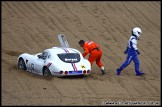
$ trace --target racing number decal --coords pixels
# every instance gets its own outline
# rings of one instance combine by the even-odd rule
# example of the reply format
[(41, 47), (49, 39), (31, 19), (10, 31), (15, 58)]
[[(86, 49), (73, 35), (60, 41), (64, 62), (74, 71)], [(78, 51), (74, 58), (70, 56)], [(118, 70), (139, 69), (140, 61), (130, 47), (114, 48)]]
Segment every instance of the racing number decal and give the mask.
[(32, 62), (31, 67), (31, 71), (34, 71), (34, 64)]

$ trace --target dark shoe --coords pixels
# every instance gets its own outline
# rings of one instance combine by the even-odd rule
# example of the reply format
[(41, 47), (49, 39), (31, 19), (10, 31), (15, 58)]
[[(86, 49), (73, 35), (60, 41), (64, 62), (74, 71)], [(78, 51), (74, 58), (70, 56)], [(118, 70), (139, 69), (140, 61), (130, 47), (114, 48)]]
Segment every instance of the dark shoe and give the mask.
[(101, 70), (103, 76), (105, 74), (105, 70)]
[(118, 69), (116, 71), (118, 76), (119, 74), (120, 76), (121, 71), (122, 70)]
[(141, 70), (140, 72), (136, 72), (136, 76), (140, 76), (144, 74)]

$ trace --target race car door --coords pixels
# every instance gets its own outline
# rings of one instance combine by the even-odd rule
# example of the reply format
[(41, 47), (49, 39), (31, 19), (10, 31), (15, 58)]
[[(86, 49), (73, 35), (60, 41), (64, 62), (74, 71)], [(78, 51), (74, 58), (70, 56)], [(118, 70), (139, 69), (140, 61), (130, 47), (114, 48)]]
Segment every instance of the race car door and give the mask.
[(38, 55), (37, 59), (35, 61), (35, 72), (39, 74), (42, 74), (42, 70), (45, 62), (46, 62), (46, 59), (48, 55), (48, 54), (49, 53), (44, 51), (42, 54)]

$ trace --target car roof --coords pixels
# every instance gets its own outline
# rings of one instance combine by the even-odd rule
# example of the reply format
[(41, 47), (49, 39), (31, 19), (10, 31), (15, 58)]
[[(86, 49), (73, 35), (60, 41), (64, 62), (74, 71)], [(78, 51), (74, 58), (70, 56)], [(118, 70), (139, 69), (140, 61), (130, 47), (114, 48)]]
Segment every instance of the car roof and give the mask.
[(79, 51), (73, 48), (69, 48), (57, 47), (52, 47), (54, 48), (46, 49), (45, 51), (52, 54), (56, 54), (67, 53), (79, 53)]

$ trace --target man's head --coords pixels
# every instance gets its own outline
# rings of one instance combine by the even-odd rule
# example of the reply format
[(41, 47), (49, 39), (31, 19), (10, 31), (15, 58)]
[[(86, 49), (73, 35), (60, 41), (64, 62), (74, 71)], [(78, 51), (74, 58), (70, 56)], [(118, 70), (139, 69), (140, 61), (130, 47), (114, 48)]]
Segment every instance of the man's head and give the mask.
[(139, 27), (135, 27), (134, 29), (133, 27), (132, 34), (134, 35), (138, 38), (139, 38), (142, 32), (142, 31)]
[(84, 40), (80, 40), (79, 43), (80, 46), (83, 47), (85, 42)]

